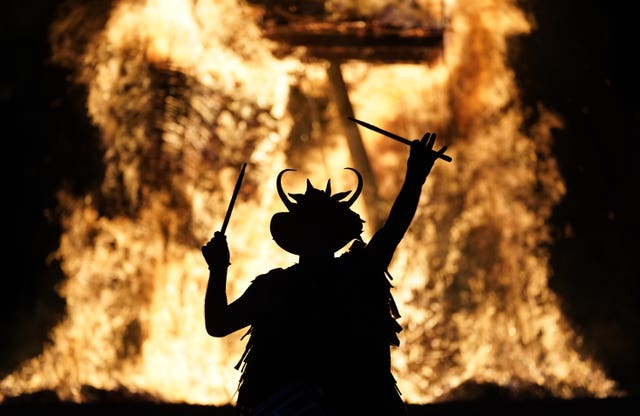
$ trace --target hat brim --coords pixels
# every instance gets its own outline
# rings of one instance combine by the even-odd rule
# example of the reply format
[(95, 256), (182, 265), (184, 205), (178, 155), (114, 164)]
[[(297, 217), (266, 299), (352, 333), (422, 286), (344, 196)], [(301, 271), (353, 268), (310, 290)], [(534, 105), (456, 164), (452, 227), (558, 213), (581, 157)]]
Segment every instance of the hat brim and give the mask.
[[(298, 255), (302, 254), (306, 251), (316, 249), (327, 249), (335, 252), (346, 245), (352, 240), (358, 238), (358, 235), (345, 235), (340, 235), (342, 230), (339, 227), (334, 233), (321, 235), (315, 235), (307, 221), (302, 221), (296, 216), (288, 212), (281, 212), (273, 215), (270, 224), (270, 231), (274, 240), (281, 248), (290, 253)], [(328, 227), (322, 227), (321, 229), (328, 231)]]

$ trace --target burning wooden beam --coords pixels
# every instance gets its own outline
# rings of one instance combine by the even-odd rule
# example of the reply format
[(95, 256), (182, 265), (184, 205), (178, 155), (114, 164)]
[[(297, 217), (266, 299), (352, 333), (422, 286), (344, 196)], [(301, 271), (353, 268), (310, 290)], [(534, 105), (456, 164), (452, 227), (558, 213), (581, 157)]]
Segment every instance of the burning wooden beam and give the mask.
[(422, 63), (437, 59), (441, 56), (445, 23), (444, 6), (441, 1), (432, 1), (431, 12), (410, 7), (390, 4), (375, 14), (364, 15), (354, 11), (343, 11), (339, 13), (328, 9), (324, 1), (265, 1), (253, 0), (262, 15), (260, 21), (266, 37), (277, 42), (279, 46), (278, 53), (287, 54), (302, 46), (309, 57), (334, 61), (359, 60), (382, 63)]
[(417, 28), (400, 30), (393, 28), (380, 27), (363, 21), (334, 23), (320, 22), (298, 22), (286, 24), (266, 24), (265, 33), (268, 38), (279, 42), (278, 52), (283, 54), (290, 53), (297, 47), (303, 47), (309, 57), (336, 61), (361, 60), (376, 63), (421, 63), (434, 61), (442, 55), (443, 30), (435, 28)]

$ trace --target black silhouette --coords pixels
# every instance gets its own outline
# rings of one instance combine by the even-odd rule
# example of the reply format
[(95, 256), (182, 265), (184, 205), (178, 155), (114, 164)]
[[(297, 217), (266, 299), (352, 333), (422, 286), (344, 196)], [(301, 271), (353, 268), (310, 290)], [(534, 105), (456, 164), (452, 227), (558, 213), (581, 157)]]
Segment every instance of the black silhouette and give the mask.
[[(358, 187), (348, 199), (350, 191), (331, 194), (330, 180), (324, 191), (314, 188), (308, 179), (305, 194), (285, 194), (281, 184), (282, 175), (293, 169), (284, 169), (277, 177), (278, 192), (288, 211), (274, 214), (270, 225), (272, 236), (280, 247), (299, 256), (299, 262), (285, 269), (277, 268), (257, 277), (240, 297), (231, 303), (227, 303), (226, 282), (230, 257), (225, 234), (219, 231), (201, 250), (211, 271), (205, 301), (206, 331), (214, 337), (222, 337), (248, 326), (246, 349), (237, 366), (241, 371), (236, 410), (239, 415), (357, 415), (361, 414), (406, 415), (406, 410), (391, 369), (390, 347), (399, 345), (399, 314), (391, 294), (392, 287), (387, 270), (396, 249), (414, 217), (423, 185), (436, 160), (444, 155), (447, 146), (433, 151), (436, 133), (425, 133), (421, 140), (411, 140), (405, 180), (386, 221), (367, 244), (362, 240), (363, 220), (350, 208), (362, 190), (362, 178), (357, 170), (350, 168), (358, 177)], [(335, 253), (351, 242), (349, 250), (336, 258)]]

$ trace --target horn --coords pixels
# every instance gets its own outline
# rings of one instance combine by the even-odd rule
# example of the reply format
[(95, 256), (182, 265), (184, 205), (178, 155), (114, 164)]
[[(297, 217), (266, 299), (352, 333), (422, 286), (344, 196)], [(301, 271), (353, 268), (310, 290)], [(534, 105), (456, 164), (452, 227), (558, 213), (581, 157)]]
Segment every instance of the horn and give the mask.
[(331, 189), (330, 178), (327, 182), (325, 190), (325, 193), (330, 196), (331, 194)]
[(278, 195), (279, 195), (282, 201), (288, 210), (290, 211), (295, 205), (288, 197), (282, 188), (281, 179), (284, 173), (288, 171), (295, 171), (295, 169), (284, 169), (278, 174), (277, 179), (277, 183), (276, 183)]
[(344, 168), (352, 171), (357, 175), (358, 179), (358, 184), (356, 189), (353, 194), (349, 199), (350, 200), (346, 201), (347, 206), (351, 206), (356, 200), (359, 196), (362, 190), (363, 186), (363, 179), (361, 174), (355, 169), (350, 167), (348, 167)]

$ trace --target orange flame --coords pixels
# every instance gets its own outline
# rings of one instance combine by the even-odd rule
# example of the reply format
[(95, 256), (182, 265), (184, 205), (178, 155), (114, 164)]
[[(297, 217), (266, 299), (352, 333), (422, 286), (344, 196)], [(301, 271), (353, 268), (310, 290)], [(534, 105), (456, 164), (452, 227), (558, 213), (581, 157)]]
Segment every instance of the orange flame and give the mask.
[[(272, 43), (263, 38), (250, 8), (236, 1), (120, 0), (106, 18), (91, 12), (97, 3), (77, 3), (51, 27), (55, 61), (76, 69), (76, 81), (88, 87), (88, 115), (100, 131), (106, 171), (101, 188), (78, 199), (61, 190), (59, 196), (64, 232), (54, 257), (60, 260), (66, 279), (58, 291), (67, 301), (67, 318), (50, 333), (51, 345), (0, 382), (0, 398), (46, 389), (56, 390), (61, 399), (83, 402), (82, 386), (146, 393), (165, 401), (210, 404), (232, 404), (239, 373), (233, 368), (244, 346), (239, 333), (221, 340), (206, 336), (202, 310), (208, 270), (198, 250), (222, 220), (240, 162), (250, 163), (229, 228), (231, 254), (230, 297), (238, 296), (258, 273), (296, 261), (273, 244), (267, 227), (271, 214), (282, 209), (275, 194), (274, 175), (285, 166), (300, 169), (299, 182), (287, 185), (288, 190), (300, 186), (306, 177), (319, 184), (352, 163), (329, 98), (324, 63), (272, 56)], [(395, 257), (391, 270), (402, 319), (401, 347), (393, 351), (393, 367), (407, 403), (426, 403), (441, 400), (466, 381), (491, 382), (513, 389), (528, 383), (546, 388), (558, 397), (569, 398), (581, 393), (601, 397), (617, 394), (615, 385), (594, 361), (579, 354), (580, 341), (562, 316), (558, 300), (547, 285), (550, 272), (544, 244), (550, 240), (547, 218), (566, 190), (550, 152), (551, 129), (562, 127), (562, 119), (547, 111), (527, 136), (521, 132), (523, 117), (513, 73), (505, 61), (507, 37), (532, 30), (523, 13), (508, 0), (448, 1), (450, 25), (442, 61), (431, 65), (373, 65), (356, 61), (343, 66), (356, 116), (408, 137), (418, 137), (425, 131), (436, 131), (449, 148), (455, 163), (437, 165), (427, 183), (417, 217)], [(362, 130), (384, 205), (396, 196), (407, 154), (407, 147)], [(292, 107), (291, 87), (299, 88), (311, 102), (329, 104), (318, 115), (331, 121), (311, 132), (306, 143), (293, 146), (288, 138), (300, 109)], [(331, 183), (349, 190), (348, 174)]]

